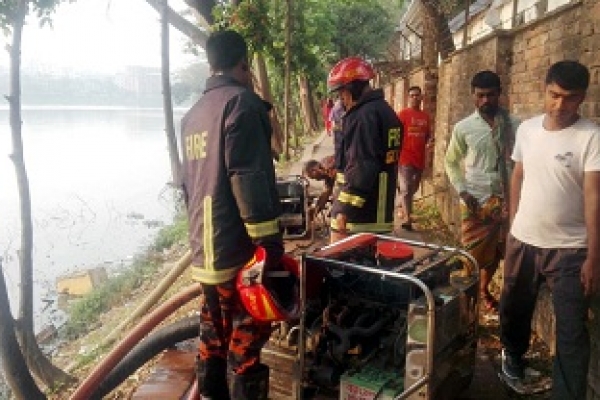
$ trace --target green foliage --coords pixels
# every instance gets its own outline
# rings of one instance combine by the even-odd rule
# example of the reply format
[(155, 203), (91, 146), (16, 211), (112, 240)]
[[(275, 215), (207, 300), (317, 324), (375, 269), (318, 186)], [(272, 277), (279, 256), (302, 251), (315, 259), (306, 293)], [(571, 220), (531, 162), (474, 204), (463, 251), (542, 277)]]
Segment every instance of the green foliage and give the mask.
[(194, 63), (181, 70), (176, 72), (174, 81), (171, 88), (173, 100), (176, 104), (180, 104), (194, 96), (198, 96), (204, 88), (204, 84), (209, 75), (209, 69), (207, 63)]
[(167, 226), (160, 230), (151, 248), (156, 251), (161, 251), (187, 239), (188, 235), (188, 221), (186, 215), (179, 215), (172, 225)]
[(119, 275), (109, 279), (102, 285), (77, 301), (69, 308), (69, 319), (63, 331), (67, 339), (73, 339), (86, 332), (98, 320), (102, 313), (119, 304), (137, 288), (157, 270), (160, 264), (148, 257), (135, 261), (133, 265)]
[(62, 0), (34, 0), (29, 2), (33, 7), (33, 11), (38, 19), (40, 26), (48, 25), (52, 27), (51, 16), (55, 11), (57, 7)]
[(237, 7), (230, 2), (218, 4), (213, 11), (215, 19), (215, 30), (232, 29), (238, 32), (248, 41), (251, 52), (262, 52), (269, 41), (268, 30), (264, 29), (269, 25), (268, 16), (268, 10), (269, 8), (267, 0), (243, 0)]
[(445, 223), (442, 218), (440, 211), (435, 204), (423, 201), (425, 199), (419, 199), (415, 202), (415, 206), (413, 212), (413, 216), (418, 222), (418, 226), (423, 238), (427, 242), (446, 246), (461, 247), (459, 239), (451, 231)]
[[(379, 60), (383, 55), (389, 41), (394, 32), (395, 25), (405, 0), (330, 0), (326, 2), (321, 0), (294, 0), (288, 3), (291, 7), (291, 41), (290, 46), (292, 93), (291, 113), (294, 120), (292, 124), (291, 145), (297, 145), (305, 133), (301, 117), (299, 88), (296, 84), (298, 76), (306, 77), (314, 89), (325, 92), (327, 73), (334, 63), (344, 57), (351, 55), (359, 55), (371, 60)], [(287, 0), (241, 0), (238, 6), (222, 1), (213, 10), (213, 15), (216, 22), (212, 30), (233, 29), (245, 37), (252, 52), (259, 52), (265, 59), (277, 114), (283, 117), (283, 105), (284, 89), (287, 10), (288, 4)]]
[(5, 36), (8, 36), (10, 33), (10, 28), (12, 24), (13, 18), (15, 12), (16, 0), (5, 0), (0, 2), (0, 26), (2, 29)]
[(406, 9), (410, 3), (410, 0), (379, 0), (379, 2), (393, 21), (399, 21), (403, 14), (405, 13)]
[[(306, 75), (310, 78), (317, 78), (322, 79), (325, 75), (325, 70), (336, 58), (335, 49), (332, 44), (334, 32), (334, 16), (330, 13), (327, 2), (316, 0), (300, 0), (292, 2), (291, 32), (291, 65), (292, 71)], [(272, 45), (266, 56), (272, 61), (272, 65), (280, 67), (279, 73), (283, 75), (285, 51), (286, 7), (285, 2), (280, 0), (272, 3), (269, 16), (273, 22), (270, 26), (270, 35), (272, 39)]]
[(390, 39), (394, 32), (395, 23), (380, 2), (376, 0), (361, 0), (359, 1), (342, 1), (336, 5), (336, 11), (338, 18), (336, 22), (336, 33), (335, 44), (337, 45), (340, 58), (354, 55), (358, 55), (373, 60), (380, 59)]
[[(51, 17), (61, 2), (66, 0), (29, 0), (29, 13), (35, 15), (40, 25), (41, 26), (52, 25)], [(0, 2), (0, 27), (5, 35), (5, 37), (9, 35), (14, 21), (18, 0), (4, 0)], [(72, 2), (76, 0), (68, 0)]]

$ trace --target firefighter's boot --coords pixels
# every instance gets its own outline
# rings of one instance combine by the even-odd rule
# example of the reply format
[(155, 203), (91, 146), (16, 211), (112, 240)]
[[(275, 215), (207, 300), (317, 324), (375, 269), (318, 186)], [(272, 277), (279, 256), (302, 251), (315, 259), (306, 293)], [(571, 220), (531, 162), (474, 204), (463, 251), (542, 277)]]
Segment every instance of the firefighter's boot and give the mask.
[(212, 357), (204, 361), (198, 360), (197, 363), (197, 369), (198, 391), (201, 400), (230, 400), (227, 382), (227, 363), (225, 359)]
[(231, 399), (240, 400), (267, 400), (268, 396), (269, 380), (269, 368), (263, 364), (258, 364), (258, 366), (244, 374), (237, 374), (233, 373), (229, 375), (229, 393)]

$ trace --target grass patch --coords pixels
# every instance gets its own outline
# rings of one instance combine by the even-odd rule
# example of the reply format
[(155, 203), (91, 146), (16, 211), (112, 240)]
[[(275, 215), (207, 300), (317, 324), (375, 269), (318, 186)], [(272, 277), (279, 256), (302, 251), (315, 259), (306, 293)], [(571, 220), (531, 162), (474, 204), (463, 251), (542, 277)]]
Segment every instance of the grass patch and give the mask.
[(160, 230), (154, 242), (151, 247), (153, 251), (161, 251), (169, 248), (188, 237), (188, 223), (187, 216), (183, 213), (176, 217), (172, 225), (166, 226)]
[(121, 302), (159, 269), (160, 263), (148, 257), (144, 258), (134, 261), (133, 265), (125, 270), (120, 274), (110, 278), (103, 284), (72, 304), (68, 309), (69, 319), (63, 329), (63, 332), (67, 339), (74, 339), (87, 332), (91, 326), (93, 326), (102, 314)]
[(413, 212), (413, 216), (417, 222), (418, 227), (423, 236), (424, 241), (440, 245), (449, 246), (460, 248), (461, 246), (459, 239), (453, 233), (444, 222), (441, 216), (439, 209), (433, 204), (417, 201), (414, 206)]

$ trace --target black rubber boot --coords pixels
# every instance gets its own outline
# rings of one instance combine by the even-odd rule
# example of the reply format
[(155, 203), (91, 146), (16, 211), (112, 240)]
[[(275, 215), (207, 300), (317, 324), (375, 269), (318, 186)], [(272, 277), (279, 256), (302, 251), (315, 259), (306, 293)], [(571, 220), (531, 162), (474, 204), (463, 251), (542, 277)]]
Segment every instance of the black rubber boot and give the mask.
[(227, 364), (226, 360), (219, 358), (210, 358), (203, 362), (198, 360), (197, 364), (198, 393), (199, 393), (202, 400), (230, 400), (227, 382)]
[(258, 364), (258, 366), (250, 371), (242, 375), (234, 374), (229, 374), (229, 390), (230, 398), (236, 400), (267, 400), (268, 396), (269, 382), (269, 368), (263, 364)]

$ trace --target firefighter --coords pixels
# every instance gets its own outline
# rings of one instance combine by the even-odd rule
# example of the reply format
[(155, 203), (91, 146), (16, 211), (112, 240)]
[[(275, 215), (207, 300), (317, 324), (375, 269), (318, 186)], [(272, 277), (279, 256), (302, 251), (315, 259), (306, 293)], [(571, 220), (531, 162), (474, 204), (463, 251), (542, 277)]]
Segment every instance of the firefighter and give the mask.
[[(206, 42), (206, 55), (213, 75), (207, 79), (204, 94), (183, 118), (181, 130), (183, 149), (183, 188), (188, 211), (193, 278), (202, 284), (201, 316), (198, 375), (199, 389), (204, 399), (267, 399), (268, 367), (260, 363), (259, 353), (271, 334), (271, 321), (258, 319), (245, 308), (236, 285), (236, 278), (242, 269), (257, 264), (257, 254), (262, 252), (259, 271), (278, 269), (284, 248), (278, 222), (280, 206), (270, 144), (272, 129), (269, 121), (267, 105), (249, 88), (250, 78), (246, 41), (234, 31), (221, 31), (212, 34)], [(263, 303), (272, 299), (262, 299), (264, 291), (250, 291), (255, 302)]]
[(331, 224), (331, 244), (351, 234), (361, 232), (389, 232), (393, 230), (394, 204), (397, 179), (397, 167), (403, 132), (401, 124), (395, 112), (385, 100), (382, 89), (373, 89), (368, 82), (375, 76), (373, 69), (369, 63), (358, 57), (349, 57), (338, 62), (328, 74), (328, 88), (330, 92), (337, 92), (346, 111), (343, 120), (339, 146), (336, 150), (335, 159), (335, 167), (338, 172), (336, 182), (340, 189), (333, 201)]

